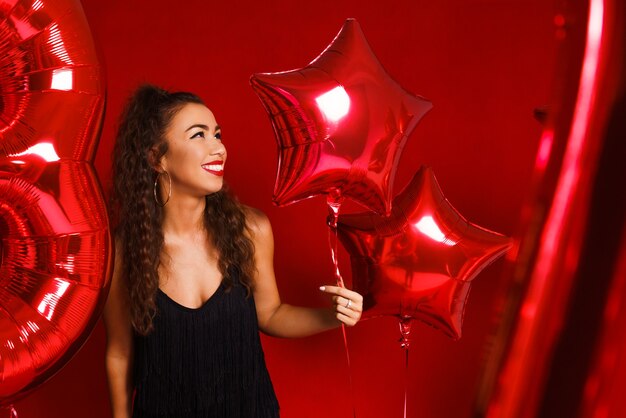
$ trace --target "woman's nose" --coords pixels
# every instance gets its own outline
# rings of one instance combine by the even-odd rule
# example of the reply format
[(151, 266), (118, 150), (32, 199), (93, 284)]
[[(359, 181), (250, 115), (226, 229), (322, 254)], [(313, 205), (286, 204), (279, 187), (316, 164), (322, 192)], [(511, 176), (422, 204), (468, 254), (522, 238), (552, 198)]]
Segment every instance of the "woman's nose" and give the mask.
[(214, 144), (211, 154), (223, 156), (226, 152), (225, 146), (219, 141), (215, 141)]

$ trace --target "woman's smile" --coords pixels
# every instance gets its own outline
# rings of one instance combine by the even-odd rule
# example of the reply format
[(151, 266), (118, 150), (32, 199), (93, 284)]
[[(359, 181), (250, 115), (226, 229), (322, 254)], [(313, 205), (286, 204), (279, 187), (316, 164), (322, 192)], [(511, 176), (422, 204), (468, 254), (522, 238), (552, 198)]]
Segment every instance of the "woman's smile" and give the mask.
[(224, 171), (223, 162), (223, 161), (216, 160), (202, 165), (201, 167), (206, 171), (214, 175), (219, 176), (223, 176)]

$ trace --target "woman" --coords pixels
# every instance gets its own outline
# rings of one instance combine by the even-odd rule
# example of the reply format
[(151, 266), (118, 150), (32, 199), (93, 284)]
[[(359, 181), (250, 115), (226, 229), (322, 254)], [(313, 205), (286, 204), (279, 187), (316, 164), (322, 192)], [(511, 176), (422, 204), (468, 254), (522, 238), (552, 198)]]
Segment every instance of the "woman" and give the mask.
[(240, 204), (225, 191), (223, 176), (227, 154), (214, 115), (197, 96), (184, 92), (170, 93), (153, 86), (142, 86), (132, 96), (122, 114), (114, 152), (114, 185), (112, 211), (116, 240), (116, 259), (111, 287), (104, 314), (107, 333), (106, 365), (114, 417), (186, 417), (278, 417), (278, 405), (265, 364), (257, 330), (277, 337), (302, 337), (336, 327), (342, 323), (352, 326), (360, 319), (363, 299), (358, 293), (334, 286), (322, 286), (320, 290), (332, 295), (333, 306), (325, 310), (291, 306), (280, 302), (273, 269), (273, 236), (268, 218), (259, 211)]

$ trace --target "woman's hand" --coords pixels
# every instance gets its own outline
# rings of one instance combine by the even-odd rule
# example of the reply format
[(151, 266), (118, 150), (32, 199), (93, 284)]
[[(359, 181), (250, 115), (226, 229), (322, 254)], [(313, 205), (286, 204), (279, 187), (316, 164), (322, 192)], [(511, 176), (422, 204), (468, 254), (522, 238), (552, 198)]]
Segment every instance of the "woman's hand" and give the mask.
[(358, 293), (348, 289), (336, 286), (325, 285), (320, 287), (320, 290), (326, 293), (333, 295), (332, 298), (334, 305), (334, 309), (336, 313), (336, 317), (339, 321), (348, 326), (353, 326), (358, 322), (361, 317), (363, 309), (363, 297)]
[(332, 286), (323, 286), (322, 291), (331, 295), (336, 306), (332, 309), (326, 308), (312, 308), (289, 305), (281, 301), (277, 287), (273, 264), (274, 246), (272, 230), (269, 220), (264, 213), (249, 207), (247, 215), (248, 226), (255, 249), (256, 274), (253, 280), (253, 295), (255, 300), (259, 329), (266, 334), (278, 337), (292, 338), (309, 336), (317, 333), (335, 328), (342, 323), (351, 326), (355, 325), (361, 317), (363, 303), (363, 299), (361, 295), (348, 289)]

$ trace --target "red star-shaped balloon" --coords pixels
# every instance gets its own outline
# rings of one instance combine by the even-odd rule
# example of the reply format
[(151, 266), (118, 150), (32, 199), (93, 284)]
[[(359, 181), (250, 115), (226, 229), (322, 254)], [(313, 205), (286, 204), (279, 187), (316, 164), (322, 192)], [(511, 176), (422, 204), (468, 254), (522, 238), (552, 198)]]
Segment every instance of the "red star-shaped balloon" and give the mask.
[(431, 169), (423, 166), (415, 175), (410, 183), (394, 200), (391, 217), (381, 217), (373, 213), (340, 215), (337, 227), (339, 238), (351, 257), (354, 289), (365, 296), (365, 307), (364, 318), (386, 315), (420, 319), (440, 329), (454, 339), (460, 338), (464, 308), (472, 279), (484, 268), (504, 253), (510, 246), (510, 239), (504, 236), (469, 223), (451, 205), (443, 195)]
[(348, 19), (335, 39), (317, 58), (304, 68), (287, 72), (254, 74), (251, 78), (251, 83), (270, 116), (279, 149), (279, 163), (273, 199), (277, 205), (285, 205), (320, 194), (329, 194), (349, 197), (382, 215), (390, 212), (393, 180), (400, 155), (408, 136), (422, 117), (432, 106), (430, 102), (405, 90), (388, 75), (371, 50), (358, 23), (353, 19)]

